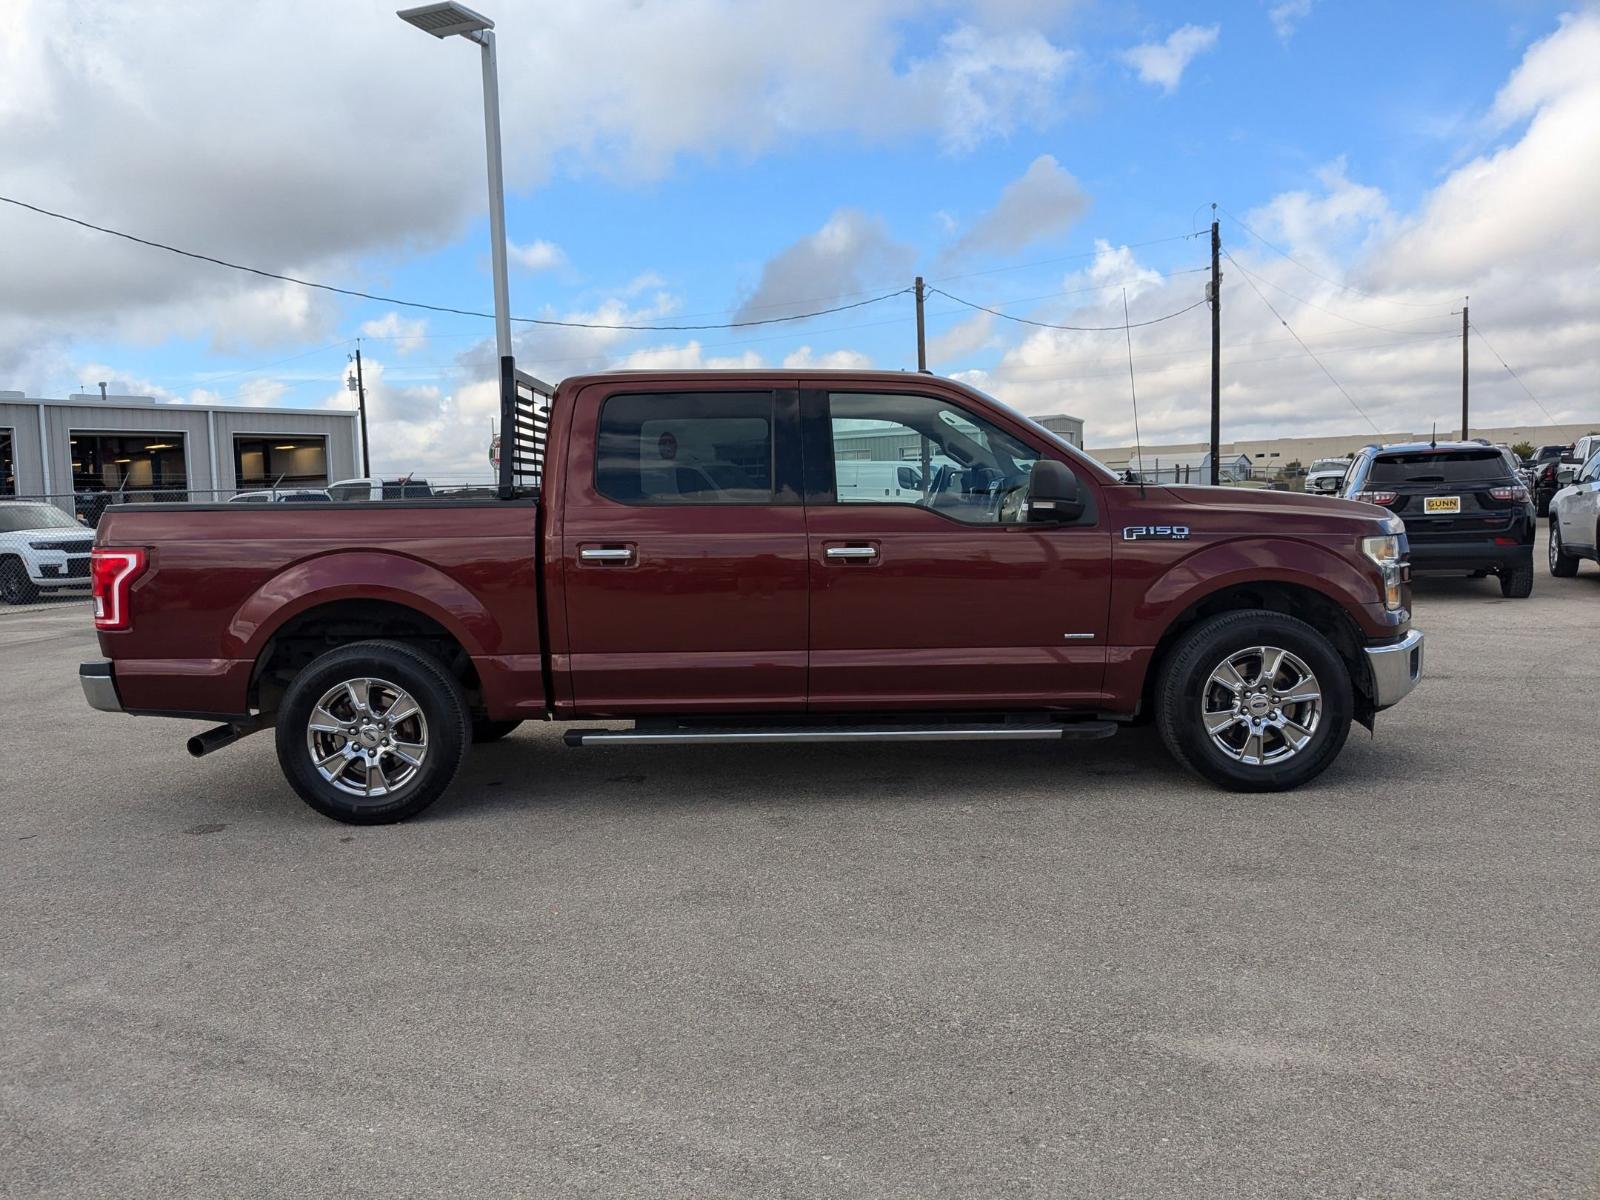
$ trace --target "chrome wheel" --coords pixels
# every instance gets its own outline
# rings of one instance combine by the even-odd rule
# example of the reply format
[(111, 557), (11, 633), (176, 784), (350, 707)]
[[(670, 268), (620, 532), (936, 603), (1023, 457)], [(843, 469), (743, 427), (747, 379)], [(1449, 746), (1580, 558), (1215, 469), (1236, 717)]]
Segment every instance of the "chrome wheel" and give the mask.
[(1550, 534), (1548, 546), (1548, 558), (1549, 568), (1552, 574), (1556, 574), (1561, 556), (1561, 548), (1558, 522), (1552, 519), (1550, 526)]
[(325, 781), (347, 794), (364, 799), (387, 796), (405, 787), (420, 772), (428, 753), (428, 727), (419, 705), (407, 691), (383, 679), (358, 678), (345, 681), (328, 690), (312, 710), (307, 726), (306, 743), (313, 765)]
[(1322, 715), (1322, 692), (1316, 676), (1301, 658), (1279, 647), (1261, 646), (1233, 652), (1213, 669), (1201, 695), (1201, 718), (1212, 743), (1227, 756), (1246, 765), (1270, 765), (1292, 758), (1309, 744)]

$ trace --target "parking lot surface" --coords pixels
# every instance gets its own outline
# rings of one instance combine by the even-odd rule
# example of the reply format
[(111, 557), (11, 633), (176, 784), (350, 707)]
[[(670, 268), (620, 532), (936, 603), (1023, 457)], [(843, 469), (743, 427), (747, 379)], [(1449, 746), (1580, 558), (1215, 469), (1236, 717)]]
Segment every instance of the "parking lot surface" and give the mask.
[(1505, 602), (1493, 580), (1420, 581), (1415, 618), (1428, 634), (1426, 680), (1314, 784), (1287, 796), (1226, 795), (1175, 769), (1146, 727), (1101, 743), (567, 750), (546, 726), (474, 752), (451, 795), (411, 824), (358, 830), (323, 820), (281, 780), (267, 736), (195, 762), (182, 752), (188, 724), (91, 713), (80, 696), (75, 664), (97, 653), (82, 600), (0, 613), (0, 877), (4, 1002), (0, 1028), (0, 1190), (13, 1196), (607, 1196), (724, 1197), (1580, 1196), (1600, 1188), (1600, 571), (1552, 581), (1541, 547), (1534, 598)]

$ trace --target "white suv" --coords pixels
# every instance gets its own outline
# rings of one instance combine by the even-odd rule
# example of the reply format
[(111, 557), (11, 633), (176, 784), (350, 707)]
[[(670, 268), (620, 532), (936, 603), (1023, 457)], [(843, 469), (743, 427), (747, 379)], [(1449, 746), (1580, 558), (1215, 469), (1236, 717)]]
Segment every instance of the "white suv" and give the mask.
[(1581, 558), (1591, 558), (1600, 561), (1600, 450), (1596, 450), (1583, 464), (1576, 479), (1556, 493), (1550, 503), (1549, 565), (1552, 576), (1569, 577), (1577, 573)]
[(1304, 487), (1306, 492), (1333, 496), (1338, 494), (1353, 460), (1345, 457), (1344, 459), (1326, 459), (1314, 461), (1307, 474)]
[(55, 505), (40, 502), (0, 501), (0, 604), (28, 604), (38, 599), (41, 592), (89, 585), (89, 556), (95, 534)]

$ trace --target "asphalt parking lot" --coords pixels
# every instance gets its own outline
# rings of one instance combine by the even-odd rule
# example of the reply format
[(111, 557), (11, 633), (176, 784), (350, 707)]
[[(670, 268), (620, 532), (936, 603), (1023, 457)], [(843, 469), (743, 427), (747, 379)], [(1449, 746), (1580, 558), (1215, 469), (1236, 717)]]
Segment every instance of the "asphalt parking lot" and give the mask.
[(1429, 637), (1426, 681), (1312, 786), (1283, 797), (1225, 795), (1177, 771), (1145, 728), (1087, 745), (568, 750), (544, 727), (474, 753), (454, 792), (413, 824), (358, 830), (323, 820), (292, 796), (262, 736), (196, 762), (182, 752), (189, 726), (87, 711), (74, 672), (96, 650), (82, 601), (0, 613), (0, 762), (4, 1011), (0, 1029), (0, 1189), (14, 1196), (602, 1196), (725, 1197), (1580, 1196), (1600, 1188), (1600, 570), (1552, 581), (1541, 546), (1534, 598), (1503, 602), (1494, 581), (1420, 581), (1415, 611)]

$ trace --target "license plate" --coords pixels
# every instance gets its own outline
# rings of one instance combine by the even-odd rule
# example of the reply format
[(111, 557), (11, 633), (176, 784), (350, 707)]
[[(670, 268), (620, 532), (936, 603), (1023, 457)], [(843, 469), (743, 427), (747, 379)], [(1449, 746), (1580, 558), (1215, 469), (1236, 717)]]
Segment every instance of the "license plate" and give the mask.
[(1428, 514), (1441, 513), (1459, 513), (1461, 509), (1461, 500), (1459, 496), (1451, 496), (1447, 497), (1424, 497), (1424, 512)]

